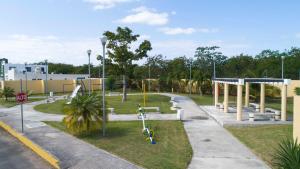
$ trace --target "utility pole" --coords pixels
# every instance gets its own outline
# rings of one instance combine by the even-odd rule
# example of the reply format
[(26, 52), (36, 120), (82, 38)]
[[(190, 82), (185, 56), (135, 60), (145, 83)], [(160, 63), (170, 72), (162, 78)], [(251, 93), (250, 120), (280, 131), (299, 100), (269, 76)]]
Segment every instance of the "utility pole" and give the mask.
[(148, 78), (148, 91), (150, 92), (151, 89), (150, 84), (151, 83), (150, 80), (150, 74), (151, 76), (150, 71), (150, 64), (149, 62), (148, 69), (148, 73), (149, 77)]

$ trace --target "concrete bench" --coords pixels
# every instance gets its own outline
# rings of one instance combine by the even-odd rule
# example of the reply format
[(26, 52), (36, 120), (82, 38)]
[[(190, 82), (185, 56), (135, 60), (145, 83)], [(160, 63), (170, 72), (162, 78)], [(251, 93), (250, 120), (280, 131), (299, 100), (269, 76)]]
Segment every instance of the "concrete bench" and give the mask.
[(155, 111), (160, 112), (160, 108), (158, 107), (141, 107), (145, 110), (157, 110)]
[(269, 108), (265, 108), (266, 113), (274, 113), (275, 115), (275, 120), (280, 120), (281, 116), (281, 111), (275, 109)]
[(270, 120), (274, 121), (275, 119), (275, 114), (273, 113), (249, 113), (249, 121), (254, 121), (263, 120), (267, 121)]
[(110, 92), (109, 91), (108, 96), (120, 96), (122, 94), (119, 92)]
[(256, 110), (254, 111), (259, 111), (260, 107), (260, 105), (255, 103), (249, 103), (249, 106), (254, 108)]
[(217, 107), (220, 109), (224, 109), (224, 104), (220, 103), (217, 103), (216, 106)]
[(111, 114), (115, 114), (114, 109), (115, 108), (107, 108), (110, 112)]

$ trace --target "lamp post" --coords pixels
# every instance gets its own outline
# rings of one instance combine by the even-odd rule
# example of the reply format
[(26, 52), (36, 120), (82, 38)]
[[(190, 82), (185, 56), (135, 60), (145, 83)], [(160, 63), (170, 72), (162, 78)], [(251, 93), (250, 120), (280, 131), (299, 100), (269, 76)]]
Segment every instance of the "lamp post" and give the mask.
[(25, 62), (25, 81), (26, 79), (25, 84), (25, 93), (29, 92), (28, 91), (27, 87), (28, 85), (27, 71), (27, 62)]
[(190, 72), (189, 77), (190, 75), (189, 79), (190, 77), (189, 84), (189, 94), (191, 95), (192, 86), (191, 79), (192, 74), (191, 73), (193, 60), (194, 59), (190, 58), (189, 70)]
[(149, 75), (148, 80), (148, 87), (149, 93), (151, 88), (150, 86), (150, 82), (151, 84), (150, 79), (151, 75), (150, 77), (151, 73), (150, 75), (150, 64), (149, 62), (148, 69), (148, 77)]
[(284, 79), (284, 56), (282, 56), (281, 59), (281, 78)]
[(91, 93), (91, 77), (90, 64), (90, 56), (92, 51), (91, 50), (90, 48), (88, 51), (87, 49), (88, 59), (88, 66), (89, 80), (89, 97)]
[(46, 72), (45, 73), (46, 77), (45, 82), (46, 80), (45, 87), (45, 93), (48, 98), (48, 61), (46, 58), (45, 62), (46, 68)]
[(213, 78), (215, 79), (216, 78), (216, 74), (215, 63), (215, 58), (213, 58)]
[(102, 67), (103, 68), (102, 73), (102, 105), (103, 117), (102, 126), (103, 136), (105, 136), (105, 126), (106, 118), (105, 101), (105, 46), (107, 41), (107, 37), (105, 36), (101, 38), (100, 37), (103, 49)]

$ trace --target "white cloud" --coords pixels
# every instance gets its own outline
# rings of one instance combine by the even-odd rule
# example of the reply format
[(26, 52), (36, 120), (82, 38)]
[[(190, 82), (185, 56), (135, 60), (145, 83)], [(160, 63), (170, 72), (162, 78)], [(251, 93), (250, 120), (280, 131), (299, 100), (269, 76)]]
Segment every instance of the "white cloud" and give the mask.
[(160, 28), (159, 30), (164, 33), (168, 35), (172, 35), (183, 34), (191, 34), (196, 32), (196, 29), (192, 28), (185, 28), (175, 27), (177, 28), (163, 27), (165, 28)]
[(137, 23), (137, 24), (156, 25), (164, 25), (168, 23), (169, 19), (169, 14), (165, 12), (160, 13), (155, 10), (156, 9), (152, 9), (142, 6), (131, 10), (131, 14), (119, 20), (118, 21), (118, 22), (128, 24), (133, 24)]
[(51, 35), (49, 36), (32, 36), (19, 34), (15, 34), (4, 38), (2, 37), (0, 40), (0, 56), (8, 59), (10, 63), (39, 62), (43, 60), (47, 59), (51, 62), (57, 62), (73, 64), (77, 65), (81, 65), (87, 62), (87, 58), (86, 49), (92, 49), (92, 53), (91, 60), (93, 64), (100, 64), (96, 59), (96, 54), (102, 53), (100, 46), (101, 46), (99, 39), (68, 39), (68, 40), (56, 37)]
[(117, 5), (118, 4), (119, 4), (132, 1), (133, 0), (83, 0), (86, 2), (90, 3), (95, 7), (92, 7), (96, 10), (106, 9), (111, 8)]
[(173, 28), (167, 27), (163, 27), (165, 28), (160, 28), (159, 30), (164, 33), (168, 35), (186, 34), (190, 34), (198, 32), (203, 33), (213, 33), (218, 32), (218, 29), (212, 28), (214, 29), (202, 28), (198, 29), (194, 28), (185, 28), (177, 27)]

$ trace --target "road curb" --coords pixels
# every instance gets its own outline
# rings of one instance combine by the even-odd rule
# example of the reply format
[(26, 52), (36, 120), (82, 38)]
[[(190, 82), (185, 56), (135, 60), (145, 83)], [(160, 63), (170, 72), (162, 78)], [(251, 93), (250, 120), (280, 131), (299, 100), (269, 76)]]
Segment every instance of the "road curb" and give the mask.
[(59, 162), (54, 156), (36, 144), (22, 134), (17, 132), (13, 128), (1, 121), (0, 122), (0, 127), (1, 127), (14, 137), (16, 138), (25, 145), (42, 158), (55, 168), (58, 169), (60, 169)]

